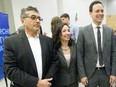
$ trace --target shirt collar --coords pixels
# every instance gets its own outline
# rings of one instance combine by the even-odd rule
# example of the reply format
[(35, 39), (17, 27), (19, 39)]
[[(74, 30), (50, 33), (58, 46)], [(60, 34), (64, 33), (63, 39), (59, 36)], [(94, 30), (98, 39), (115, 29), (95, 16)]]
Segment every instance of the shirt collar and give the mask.
[(31, 36), (25, 32), (27, 37), (28, 38), (32, 38), (30, 37), (34, 38), (38, 38), (39, 37), (39, 33), (36, 33), (38, 34), (34, 37)]
[[(96, 24), (92, 22), (92, 26), (94, 29), (99, 25), (96, 25)], [(102, 28), (102, 24), (100, 24), (99, 27)]]

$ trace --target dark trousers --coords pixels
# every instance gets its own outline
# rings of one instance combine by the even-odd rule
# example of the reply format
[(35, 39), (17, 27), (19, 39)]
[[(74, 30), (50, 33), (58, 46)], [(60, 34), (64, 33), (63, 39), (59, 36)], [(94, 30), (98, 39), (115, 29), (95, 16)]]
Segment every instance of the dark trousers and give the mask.
[(103, 68), (97, 69), (97, 67), (94, 73), (91, 77), (91, 78), (88, 79), (89, 81), (87, 86), (85, 87), (110, 87), (109, 81), (109, 77), (106, 72), (105, 69), (106, 68)]
[(77, 82), (68, 86), (59, 86), (55, 85), (51, 87), (79, 87), (79, 83)]

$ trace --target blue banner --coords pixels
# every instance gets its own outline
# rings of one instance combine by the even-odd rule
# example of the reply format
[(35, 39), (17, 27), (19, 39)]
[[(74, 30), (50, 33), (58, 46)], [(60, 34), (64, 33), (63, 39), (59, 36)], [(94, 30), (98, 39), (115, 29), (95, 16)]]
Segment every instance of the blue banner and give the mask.
[(9, 28), (8, 19), (8, 15), (4, 13), (0, 12), (0, 78), (1, 80), (4, 76), (3, 69), (3, 57), (2, 59), (3, 56), (4, 48), (3, 44), (4, 40), (9, 34)]

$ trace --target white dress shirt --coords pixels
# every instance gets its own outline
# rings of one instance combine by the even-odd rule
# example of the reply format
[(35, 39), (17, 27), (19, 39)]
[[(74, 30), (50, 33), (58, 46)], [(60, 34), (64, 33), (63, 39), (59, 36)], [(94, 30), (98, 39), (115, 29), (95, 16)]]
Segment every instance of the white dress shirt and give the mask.
[(38, 34), (36, 37), (32, 37), (27, 34), (26, 34), (28, 38), (29, 43), (32, 50), (32, 51), (35, 61), (38, 73), (39, 79), (42, 79), (42, 55), (40, 43), (39, 36)]
[[(97, 28), (98, 26), (93, 23), (92, 24), (93, 30), (95, 39), (97, 51), (98, 51), (98, 47), (97, 34), (98, 29)], [(101, 48), (103, 51), (103, 26), (101, 25), (99, 25), (100, 29), (99, 27), (100, 30), (101, 36)], [(97, 62), (96, 67), (102, 67), (105, 65), (101, 66), (100, 66), (99, 61), (99, 53), (97, 57)]]

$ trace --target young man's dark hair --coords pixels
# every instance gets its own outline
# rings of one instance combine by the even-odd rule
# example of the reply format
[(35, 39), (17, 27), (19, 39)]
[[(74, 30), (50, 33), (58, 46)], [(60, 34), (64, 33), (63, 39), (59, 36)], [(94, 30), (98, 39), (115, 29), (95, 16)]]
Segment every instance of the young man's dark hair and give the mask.
[(70, 20), (70, 18), (69, 14), (65, 13), (61, 15), (60, 18), (65, 17), (65, 18), (69, 18)]
[(101, 4), (103, 7), (103, 4), (99, 1), (95, 1), (91, 3), (89, 7), (89, 12), (92, 12), (93, 6), (96, 4)]

